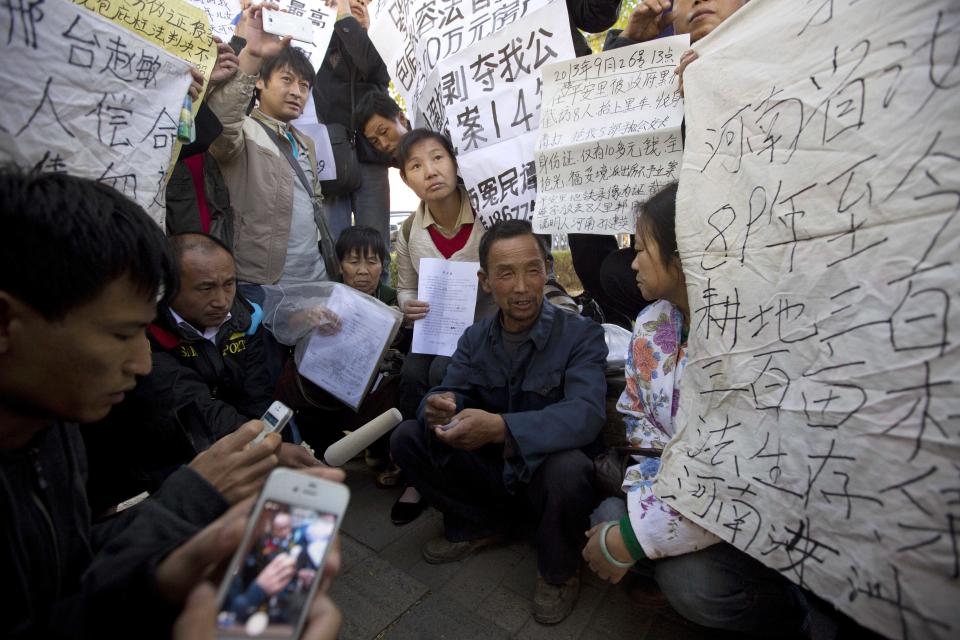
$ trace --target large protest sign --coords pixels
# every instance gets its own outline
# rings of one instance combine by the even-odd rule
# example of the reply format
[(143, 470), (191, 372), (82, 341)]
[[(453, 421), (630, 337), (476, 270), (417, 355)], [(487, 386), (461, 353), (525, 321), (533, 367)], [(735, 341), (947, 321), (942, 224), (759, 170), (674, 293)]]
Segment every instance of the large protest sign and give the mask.
[(688, 363), (680, 388), (677, 440), (666, 450), (656, 491), (664, 500), (706, 528), (834, 604), (870, 628), (894, 638), (956, 638), (960, 630), (960, 361), (958, 353), (960, 258), (960, 68), (960, 5), (950, 0), (798, 3), (791, 0), (751, 2), (696, 47), (701, 57), (686, 70), (686, 148), (681, 172), (677, 232), (687, 283), (691, 325)]
[[(75, 3), (106, 18), (116, 24), (176, 56), (193, 63), (208, 80), (217, 58), (217, 48), (211, 37), (210, 23), (205, 11), (182, 0), (74, 0)], [(43, 4), (43, 0), (20, 1), (35, 7)]]
[(538, 186), (534, 228), (539, 233), (632, 233), (634, 228), (634, 207), (678, 178), (682, 151), (680, 129), (684, 110), (675, 69), (684, 50), (689, 49), (689, 35), (676, 36), (548, 66), (543, 69), (543, 101), (536, 155), (536, 171)]
[(140, 203), (162, 226), (165, 211), (164, 202), (165, 179), (175, 145), (181, 107), (190, 82), (189, 64), (97, 14), (65, 0), (35, 0), (30, 4), (39, 10), (35, 13), (0, 12), (0, 43), (4, 64), (0, 66), (0, 85), (7, 104), (0, 114), (0, 160), (47, 172), (62, 172), (94, 179), (110, 185)]
[(416, 104), (427, 78), (439, 61), (483, 40), (508, 25), (547, 4), (553, 0), (377, 0), (370, 7), (371, 24), (369, 34), (385, 62), (398, 91), (408, 104)]

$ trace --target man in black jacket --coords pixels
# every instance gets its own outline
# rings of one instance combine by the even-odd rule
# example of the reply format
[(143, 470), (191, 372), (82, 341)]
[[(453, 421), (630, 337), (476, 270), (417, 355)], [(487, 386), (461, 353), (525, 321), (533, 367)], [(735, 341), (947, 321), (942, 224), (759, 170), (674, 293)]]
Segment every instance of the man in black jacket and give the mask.
[[(273, 390), (266, 367), (261, 307), (236, 292), (236, 267), (230, 250), (215, 237), (199, 233), (184, 233), (169, 238), (180, 274), (180, 285), (172, 302), (158, 306), (157, 318), (147, 328), (153, 370), (140, 380), (135, 390), (102, 422), (82, 427), (92, 469), (88, 486), (89, 499), (95, 513), (142, 491), (154, 492), (172, 472), (235, 431), (246, 422), (260, 417), (271, 404)], [(320, 463), (300, 446), (284, 442), (277, 453), (284, 465), (293, 467), (315, 466)], [(136, 455), (122, 455), (133, 444), (127, 432), (130, 424), (138, 424)]]
[[(99, 421), (134, 388), (137, 376), (147, 375), (151, 365), (145, 329), (154, 316), (158, 294), (175, 290), (175, 268), (161, 231), (139, 206), (106, 185), (65, 175), (26, 176), (9, 169), (0, 170), (0, 368), (0, 567), (4, 596), (0, 638), (28, 638), (162, 636), (168, 634), (172, 618), (191, 585), (201, 578), (209, 558), (193, 541), (182, 543), (226, 510), (225, 492), (237, 498), (254, 493), (276, 461), (277, 436), (245, 449), (263, 423), (248, 424), (217, 453), (176, 471), (154, 496), (94, 527), (85, 495), (86, 457), (75, 423)], [(216, 547), (217, 534), (199, 538)], [(197, 573), (186, 576), (184, 566)]]
[[(354, 137), (360, 177), (360, 186), (351, 193), (335, 195), (324, 192), (324, 206), (329, 226), (335, 241), (345, 228), (351, 227), (351, 213), (355, 218), (355, 223), (377, 229), (389, 249), (389, 215), (390, 207), (388, 169), (391, 159), (371, 146), (363, 135), (362, 124), (354, 115), (357, 107), (365, 96), (374, 92), (386, 94), (390, 78), (386, 65), (367, 34), (369, 18), (365, 0), (337, 0), (338, 12), (332, 36), (324, 59), (313, 84), (313, 95), (319, 122), (342, 125), (350, 136)], [(387, 281), (389, 274), (389, 251), (383, 270), (383, 282)]]

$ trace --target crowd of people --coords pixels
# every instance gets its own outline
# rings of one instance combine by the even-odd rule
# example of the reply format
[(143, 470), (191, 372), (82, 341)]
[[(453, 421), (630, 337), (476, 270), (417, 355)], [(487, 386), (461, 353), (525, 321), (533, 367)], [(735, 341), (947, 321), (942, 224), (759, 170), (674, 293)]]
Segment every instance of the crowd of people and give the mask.
[[(602, 324), (586, 316), (553, 276), (549, 239), (535, 235), (528, 221), (508, 220), (484, 229), (459, 177), (456, 153), (444, 134), (416, 128), (387, 93), (387, 70), (365, 32), (370, 23), (365, 0), (330, 0), (339, 8), (335, 32), (319, 72), (291, 41), (264, 32), (261, 4), (245, 7), (231, 43), (218, 43), (218, 60), (196, 122), (197, 141), (183, 148), (167, 188), (167, 230), (163, 230), (137, 205), (103, 183), (60, 174), (37, 174), (6, 166), (0, 176), (0, 471), (3, 541), (0, 569), (8, 584), (0, 635), (12, 638), (113, 637), (135, 630), (138, 637), (213, 638), (219, 617), (239, 624), (258, 611), (275, 617), (275, 594), (302, 597), (305, 587), (319, 581), (303, 638), (336, 638), (342, 616), (325, 592), (341, 561), (335, 544), (323, 564), (304, 552), (295, 567), (283, 552), (298, 533), (296, 514), (277, 509), (262, 513), (263, 555), (252, 556), (221, 607), (211, 581), (237, 547), (254, 497), (279, 465), (338, 482), (344, 472), (324, 466), (313, 453), (393, 406), (405, 421), (366, 451), (366, 463), (378, 470), (377, 484), (399, 492), (389, 518), (398, 526), (415, 520), (428, 504), (443, 513), (444, 533), (421, 549), (427, 563), (450, 563), (505, 541), (520, 524), (533, 524), (538, 563), (532, 615), (542, 624), (557, 624), (574, 611), (583, 570), (615, 583), (629, 573), (651, 577), (676, 612), (699, 625), (761, 637), (810, 636), (816, 598), (659, 501), (652, 489), (662, 451), (673, 437), (691, 320), (675, 232), (676, 182), (638, 206), (632, 248), (619, 249), (613, 236), (570, 236), (576, 271), (608, 321), (632, 329), (616, 416), (607, 415), (608, 349)], [(397, 309), (404, 321), (378, 370), (377, 383), (355, 411), (298, 373), (291, 345), (270, 330), (270, 287), (334, 281)], [(421, 258), (480, 263), (474, 321), (449, 357), (411, 353), (411, 327), (432, 311), (417, 295)], [(607, 34), (607, 48), (644, 42), (670, 29), (698, 41), (747, 0), (639, 0), (624, 31)], [(360, 186), (330, 194), (320, 185), (314, 141), (293, 126), (312, 94), (320, 122), (340, 124), (356, 147)], [(603, 425), (619, 420), (634, 454), (614, 489), (606, 494), (597, 484), (595, 459), (604, 450)], [(616, 21), (620, 0), (567, 0), (578, 55), (590, 53), (577, 29), (601, 33)], [(394, 165), (421, 205), (400, 227), (390, 250), (387, 167)], [(262, 413), (277, 399), (296, 413), (289, 428), (259, 440)], [(319, 304), (303, 307), (304, 322), (321, 337), (340, 331), (338, 315)], [(390, 255), (396, 262), (396, 288), (390, 287)]]

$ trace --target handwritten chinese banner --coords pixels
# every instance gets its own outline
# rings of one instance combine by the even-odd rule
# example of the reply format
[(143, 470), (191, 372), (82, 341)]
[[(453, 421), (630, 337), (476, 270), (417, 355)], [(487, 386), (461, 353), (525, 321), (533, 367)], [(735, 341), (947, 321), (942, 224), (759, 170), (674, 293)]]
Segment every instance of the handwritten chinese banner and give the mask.
[(235, 31), (235, 21), (242, 11), (241, 0), (186, 0), (191, 4), (204, 10), (208, 17), (213, 35), (220, 37), (223, 42), (229, 42)]
[(424, 84), (438, 62), (486, 38), (526, 15), (548, 4), (552, 0), (378, 0), (370, 6), (371, 25), (368, 33), (384, 60), (398, 91), (408, 105), (415, 105), (423, 91)]
[(474, 210), (480, 213), (480, 220), (487, 227), (506, 219), (529, 219), (533, 213), (537, 194), (536, 166), (533, 155), (538, 131), (533, 132), (460, 156), (458, 162), (460, 173), (468, 192)]
[(175, 146), (180, 110), (190, 82), (188, 63), (97, 14), (65, 0), (33, 0), (34, 12), (0, 12), (0, 50), (5, 64), (0, 65), (0, 85), (8, 103), (0, 115), (0, 160), (47, 172), (63, 172), (94, 179), (109, 184), (143, 206), (157, 222), (163, 226), (165, 178)]
[[(217, 50), (212, 38), (209, 20), (205, 11), (182, 0), (73, 0), (76, 4), (82, 6), (161, 48), (173, 55), (188, 61), (198, 68), (207, 80), (217, 60)], [(30, 4), (42, 4), (42, 0)]]
[(667, 450), (656, 491), (667, 502), (709, 530), (830, 601), (868, 627), (894, 638), (956, 638), (960, 632), (960, 339), (960, 155), (960, 5), (950, 0), (798, 3), (791, 0), (752, 1), (697, 46), (700, 58), (685, 73), (687, 147), (681, 171), (677, 232), (687, 283), (691, 320), (689, 361), (680, 387), (679, 437)]
[(565, 3), (560, 2), (533, 12), (457, 54), (439, 62), (429, 77), (418, 104), (426, 125), (437, 131), (449, 131), (451, 140), (461, 155), (529, 132), (538, 128), (541, 97), (541, 68), (552, 62), (574, 58), (574, 53)]
[(675, 69), (684, 50), (689, 49), (689, 35), (676, 36), (547, 66), (543, 70), (544, 103), (541, 108), (540, 131), (536, 154), (538, 187), (534, 228), (539, 233), (633, 233), (635, 204), (643, 202), (667, 184), (678, 179), (682, 150), (680, 128), (683, 118), (683, 105)]

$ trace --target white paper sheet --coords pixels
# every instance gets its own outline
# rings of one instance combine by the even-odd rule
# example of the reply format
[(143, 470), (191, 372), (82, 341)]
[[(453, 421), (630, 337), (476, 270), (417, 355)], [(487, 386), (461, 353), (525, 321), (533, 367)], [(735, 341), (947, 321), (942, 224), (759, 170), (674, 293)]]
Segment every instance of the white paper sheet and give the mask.
[(220, 37), (223, 42), (229, 42), (235, 31), (235, 22), (242, 11), (241, 0), (187, 0), (189, 3), (204, 9), (208, 16), (212, 33)]
[(689, 358), (680, 387), (677, 441), (667, 449), (655, 491), (669, 504), (719, 536), (832, 603), (864, 625), (890, 638), (955, 638), (960, 636), (960, 293), (960, 98), (957, 52), (960, 48), (960, 5), (955, 0), (843, 2), (750, 1), (695, 47), (700, 56), (685, 72), (687, 146), (681, 171), (676, 228), (690, 306)]
[(536, 155), (538, 188), (534, 228), (538, 233), (633, 233), (635, 222), (635, 207), (678, 178), (682, 151), (680, 128), (683, 118), (683, 103), (674, 71), (684, 50), (689, 49), (689, 35), (670, 37), (547, 66), (543, 71), (543, 101)]
[(0, 11), (0, 32), (13, 36), (0, 38), (0, 84), (6, 103), (0, 114), (0, 160), (47, 172), (63, 172), (105, 182), (141, 205), (162, 226), (164, 221), (166, 175), (175, 145), (180, 112), (190, 82), (189, 65), (143, 38), (86, 9), (63, 0), (46, 0), (42, 8), (42, 20), (17, 11)]
[(355, 410), (359, 407), (378, 372), (380, 362), (385, 351), (396, 332), (400, 320), (397, 312), (371, 297), (359, 293), (345, 285), (340, 285), (333, 288), (326, 306), (341, 317), (341, 330), (336, 334), (328, 337), (315, 331), (308, 339), (298, 366), (299, 373), (312, 382), (330, 393)]
[(414, 323), (414, 331), (411, 352), (416, 353), (450, 356), (455, 352), (458, 341), (465, 329), (473, 324), (477, 296), (479, 263), (454, 261), (432, 258), (422, 258), (420, 262), (418, 285), (418, 299), (430, 304), (430, 309), (426, 317)]
[(318, 180), (322, 181), (336, 179), (336, 168), (329, 136), (326, 126), (318, 122), (314, 100), (311, 91), (301, 117), (293, 121), (293, 125), (299, 130), (310, 137), (314, 141), (318, 171)]

